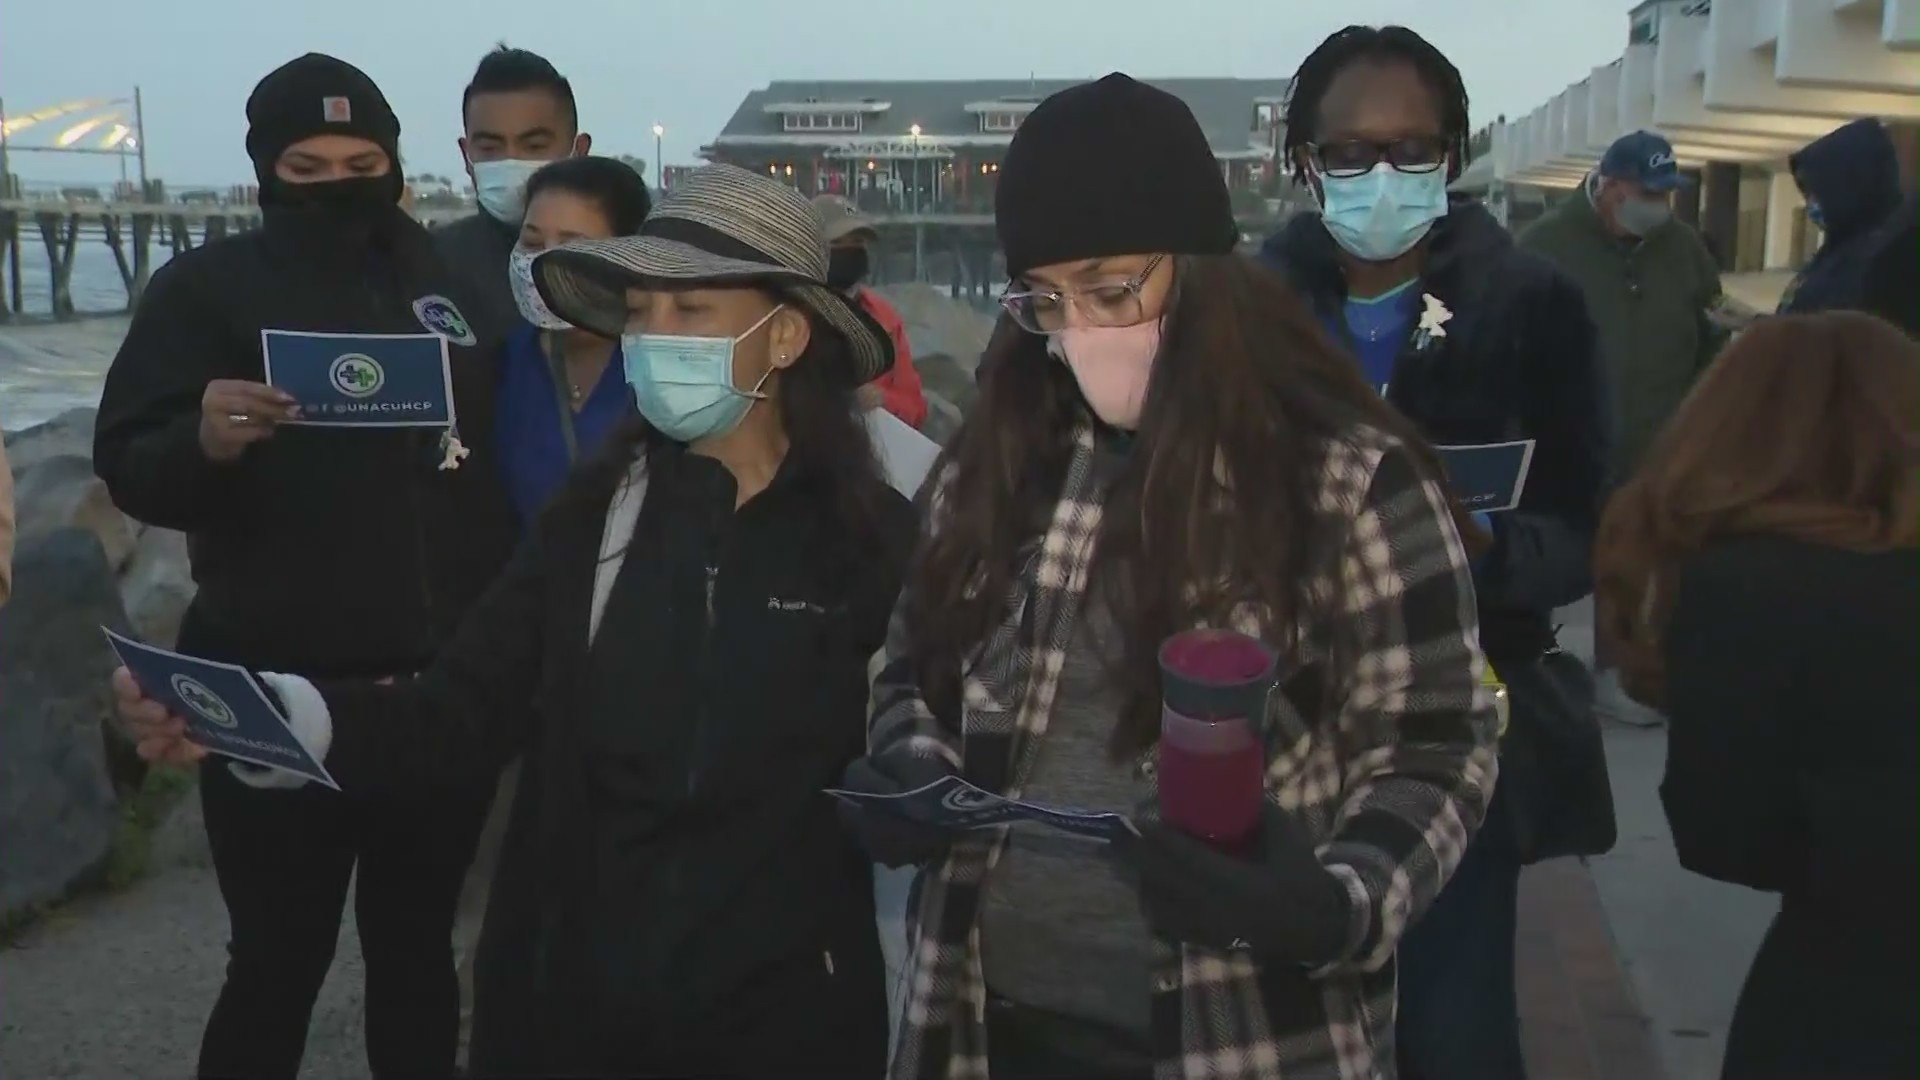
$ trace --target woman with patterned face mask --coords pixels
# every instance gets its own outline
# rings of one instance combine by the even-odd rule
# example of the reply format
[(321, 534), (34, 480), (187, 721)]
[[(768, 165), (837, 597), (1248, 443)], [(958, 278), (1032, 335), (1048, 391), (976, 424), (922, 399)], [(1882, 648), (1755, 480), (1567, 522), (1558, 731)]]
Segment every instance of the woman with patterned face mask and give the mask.
[[(884, 479), (853, 395), (893, 362), (887, 334), (827, 279), (826, 243), (808, 200), (790, 187), (733, 167), (711, 166), (678, 183), (635, 236), (572, 243), (534, 259), (539, 296), (560, 319), (622, 342), (620, 356), (641, 416), (578, 472), (450, 646), (417, 679), (391, 686), (265, 674), (303, 738), (347, 791), (485, 775), (524, 750), (520, 789), (487, 912), (477, 965), (472, 1072), (474, 1076), (878, 1076), (885, 1064), (885, 1003), (868, 862), (840, 828), (825, 789), (863, 749), (868, 659), (879, 645), (914, 531), (913, 509)], [(148, 755), (170, 760), (196, 756), (181, 727), (119, 674), (122, 709)]]
[[(1049, 97), (1025, 118), (1001, 169), (995, 217), (1012, 284), (1002, 303), (1019, 333), (997, 335), (977, 403), (930, 482), (927, 535), (889, 633), (867, 757), (849, 770), (846, 787), (893, 794), (954, 774), (1007, 797), (1135, 816), (1142, 836), (1115, 849), (1004, 829), (954, 834), (850, 810), (846, 817), (878, 861), (923, 867), (893, 1072), (900, 1078), (1376, 1075), (1392, 1069), (1371, 1048), (1389, 1044), (1397, 935), (1439, 891), (1493, 786), (1494, 703), (1481, 686), (1466, 560), (1429, 456), (1279, 279), (1240, 256), (1228, 192), (1203, 130), (1178, 98), (1118, 74)], [(1166, 637), (1200, 625), (1243, 627), (1273, 645), (1291, 679), (1257, 720), (1265, 789), (1245, 792), (1262, 814), (1249, 858), (1225, 855), (1154, 818), (1162, 687), (1155, 655)], [(1085, 161), (1127, 162), (1127, 168), (1087, 172)]]
[(632, 399), (618, 362), (619, 340), (576, 327), (555, 315), (540, 298), (532, 276), (532, 261), (543, 252), (579, 240), (600, 240), (637, 233), (652, 204), (645, 182), (630, 166), (609, 157), (569, 158), (543, 167), (527, 182), (526, 211), (508, 269), (510, 288), (523, 322), (507, 339), (501, 374), (498, 430), (502, 462), (511, 495), (524, 520), (530, 521), (561, 487), (575, 461), (591, 454), (631, 411)]

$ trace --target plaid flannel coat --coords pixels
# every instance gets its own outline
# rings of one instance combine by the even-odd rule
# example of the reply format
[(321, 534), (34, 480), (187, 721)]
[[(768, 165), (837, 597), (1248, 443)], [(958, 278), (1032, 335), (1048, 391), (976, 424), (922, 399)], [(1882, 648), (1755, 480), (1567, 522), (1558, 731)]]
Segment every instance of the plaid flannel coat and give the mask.
[[(1301, 615), (1291, 667), (1323, 666), (1332, 714), (1305, 719), (1278, 693), (1266, 719), (1268, 798), (1306, 825), (1328, 870), (1346, 885), (1352, 904), (1348, 949), (1321, 971), (1260, 962), (1249, 953), (1161, 943), (1151, 993), (1157, 1080), (1367, 1080), (1394, 1076), (1395, 948), (1402, 932), (1438, 894), (1483, 816), (1496, 780), (1495, 709), (1486, 689), (1468, 561), (1439, 486), (1420, 477), (1410, 457), (1389, 435), (1364, 427), (1326, 448), (1317, 509), (1338, 538), (1308, 591), (1321, 599)], [(1046, 728), (1101, 521), (1100, 486), (1092, 475), (1093, 434), (1083, 425), (1049, 526), (1008, 597), (1002, 621), (964, 671), (961, 716), (936, 716), (923, 698), (911, 661), (903, 603), (895, 612), (876, 689), (871, 752), (883, 763), (894, 755), (939, 756), (986, 788), (1018, 797)], [(920, 875), (909, 933), (908, 984), (892, 1070), (895, 1080), (986, 1080), (988, 1073), (979, 918), (985, 884), (1007, 841), (1003, 829), (968, 835)], [(929, 528), (938, 528), (947, 474), (941, 474), (930, 503)]]

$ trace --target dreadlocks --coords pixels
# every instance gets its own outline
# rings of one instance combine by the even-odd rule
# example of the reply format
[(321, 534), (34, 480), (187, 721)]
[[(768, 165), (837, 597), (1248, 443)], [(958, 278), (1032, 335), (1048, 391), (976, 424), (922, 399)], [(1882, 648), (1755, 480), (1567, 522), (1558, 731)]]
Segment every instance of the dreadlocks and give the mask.
[(1335, 77), (1355, 60), (1400, 61), (1410, 64), (1438, 98), (1442, 121), (1442, 133), (1448, 143), (1450, 161), (1449, 180), (1455, 179), (1467, 163), (1470, 132), (1468, 98), (1460, 72), (1442, 53), (1417, 33), (1401, 26), (1379, 27), (1352, 25), (1330, 36), (1303, 61), (1288, 89), (1284, 119), (1285, 131), (1283, 149), (1297, 182), (1305, 183), (1307, 173), (1299, 151), (1311, 144), (1318, 125), (1321, 101)]

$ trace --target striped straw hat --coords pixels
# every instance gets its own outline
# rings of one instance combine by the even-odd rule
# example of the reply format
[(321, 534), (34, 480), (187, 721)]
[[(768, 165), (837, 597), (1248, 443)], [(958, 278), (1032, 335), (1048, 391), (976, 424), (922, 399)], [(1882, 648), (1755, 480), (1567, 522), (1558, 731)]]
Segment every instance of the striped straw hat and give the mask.
[(650, 283), (749, 284), (764, 287), (809, 310), (848, 342), (854, 385), (863, 385), (885, 374), (894, 363), (892, 339), (856, 302), (826, 285), (827, 249), (821, 218), (805, 196), (792, 187), (731, 165), (711, 165), (692, 172), (655, 206), (637, 235), (574, 242), (537, 256), (532, 271), (540, 295), (557, 316), (575, 325), (615, 339), (624, 332), (629, 314), (625, 289)]

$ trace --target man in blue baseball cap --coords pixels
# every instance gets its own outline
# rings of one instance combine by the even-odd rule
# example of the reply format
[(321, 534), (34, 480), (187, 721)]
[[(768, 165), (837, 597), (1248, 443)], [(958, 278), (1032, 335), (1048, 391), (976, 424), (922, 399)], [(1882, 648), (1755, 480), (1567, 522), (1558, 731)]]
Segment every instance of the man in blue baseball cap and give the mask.
[(1610, 146), (1589, 182), (1596, 208), (1621, 234), (1643, 239), (1671, 219), (1670, 193), (1691, 182), (1680, 172), (1672, 144), (1660, 135), (1642, 129), (1621, 137)]
[[(1583, 193), (1564, 199), (1519, 236), (1519, 245), (1549, 260), (1579, 285), (1599, 332), (1601, 361), (1611, 381), (1616, 428), (1610, 472), (1616, 485), (1631, 474), (1645, 450), (1727, 338), (1709, 316), (1723, 304), (1719, 267), (1697, 232), (1672, 217), (1671, 194), (1691, 181), (1680, 171), (1672, 143), (1654, 132), (1634, 131), (1613, 142), (1585, 183)], [(1629, 699), (1601, 655), (1597, 706), (1604, 717), (1635, 726), (1657, 726), (1660, 715)]]

